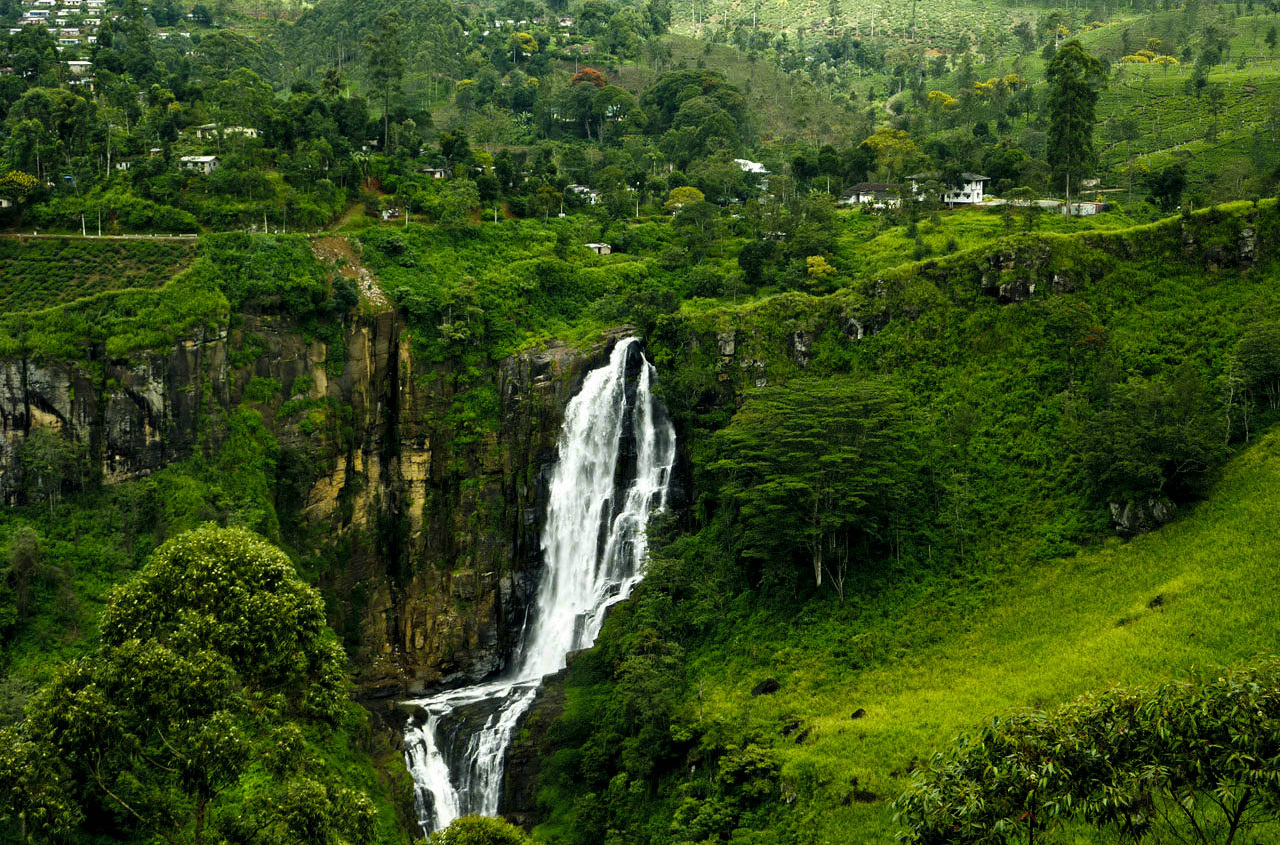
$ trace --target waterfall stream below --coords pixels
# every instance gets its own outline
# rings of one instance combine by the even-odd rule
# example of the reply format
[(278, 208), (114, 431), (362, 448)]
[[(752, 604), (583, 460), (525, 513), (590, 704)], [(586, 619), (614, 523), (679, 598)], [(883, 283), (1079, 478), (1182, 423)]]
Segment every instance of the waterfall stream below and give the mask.
[(607, 364), (588, 373), (580, 390), (567, 405), (550, 482), (546, 518), (541, 541), (543, 568), (534, 601), (504, 675), (483, 684), (450, 690), (409, 702), (419, 710), (405, 731), (406, 760), (415, 783), (415, 804), (423, 834), (446, 827), (453, 819), (470, 814), (497, 815), (503, 788), (504, 759), (514, 730), (531, 704), (543, 677), (564, 668), (568, 653), (591, 646), (610, 606), (625, 599), (641, 578), (646, 548), (645, 528), (651, 513), (664, 508), (675, 456), (675, 431), (652, 391), (656, 371), (642, 354), (637, 338), (618, 341)]

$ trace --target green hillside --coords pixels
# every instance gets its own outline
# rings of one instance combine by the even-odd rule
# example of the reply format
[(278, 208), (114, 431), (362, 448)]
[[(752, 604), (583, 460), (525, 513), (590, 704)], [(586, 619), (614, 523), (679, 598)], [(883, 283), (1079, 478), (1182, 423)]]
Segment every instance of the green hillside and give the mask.
[[(708, 717), (737, 727), (777, 753), (783, 779), (808, 786), (817, 841), (891, 842), (894, 827), (889, 806), (846, 801), (854, 792), (848, 777), (858, 777), (858, 788), (887, 799), (902, 790), (911, 761), (946, 747), (953, 735), (976, 728), (992, 716), (1015, 708), (1052, 706), (1086, 691), (1151, 682), (1184, 673), (1190, 667), (1237, 662), (1275, 651), (1280, 639), (1280, 539), (1269, 527), (1280, 496), (1280, 435), (1272, 433), (1234, 460), (1209, 498), (1175, 524), (1127, 543), (1115, 539), (1050, 566), (1024, 564), (985, 588), (987, 599), (960, 618), (948, 610), (946, 597), (914, 603), (883, 624), (917, 632), (917, 645), (882, 667), (862, 672), (826, 653), (797, 659), (802, 636), (779, 628), (749, 648), (719, 653), (698, 665)], [(765, 676), (778, 678), (782, 688), (774, 696), (751, 698), (750, 688)], [(779, 734), (782, 727), (799, 720), (809, 732), (802, 743)], [(863, 628), (854, 640), (879, 633)], [(866, 717), (849, 719), (860, 708)]]

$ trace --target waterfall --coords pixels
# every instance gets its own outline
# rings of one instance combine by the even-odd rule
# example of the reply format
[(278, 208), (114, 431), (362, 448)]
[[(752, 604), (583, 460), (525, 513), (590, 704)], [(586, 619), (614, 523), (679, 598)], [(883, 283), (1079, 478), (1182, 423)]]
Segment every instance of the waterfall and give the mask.
[(460, 815), (497, 815), (501, 795), (504, 757), (517, 723), (531, 704), (543, 676), (564, 668), (567, 654), (593, 644), (609, 606), (625, 599), (641, 577), (646, 547), (645, 527), (650, 514), (664, 507), (675, 453), (675, 432), (652, 392), (655, 369), (644, 357), (634, 337), (618, 341), (607, 364), (587, 374), (580, 392), (568, 403), (559, 441), (559, 455), (551, 478), (545, 526), (541, 540), (544, 566), (534, 603), (505, 675), (491, 682), (447, 691), (411, 702), (421, 711), (405, 731), (406, 761), (415, 783), (416, 808), (423, 834), (443, 828)]

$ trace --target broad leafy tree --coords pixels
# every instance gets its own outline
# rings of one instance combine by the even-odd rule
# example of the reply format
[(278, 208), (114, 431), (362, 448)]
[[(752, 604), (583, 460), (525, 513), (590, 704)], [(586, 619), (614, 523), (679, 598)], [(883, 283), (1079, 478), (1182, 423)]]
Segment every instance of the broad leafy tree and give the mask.
[(788, 567), (793, 559), (803, 559), (817, 587), (828, 581), (842, 598), (849, 567), (891, 545), (918, 476), (918, 438), (905, 395), (889, 381), (840, 379), (820, 380), (798, 379), (785, 385), (765, 388), (751, 395), (715, 440), (716, 459), (711, 465), (727, 500), (737, 509), (737, 554), (761, 562), (763, 570), (779, 564)]
[(116, 591), (102, 618), (102, 643), (91, 656), (68, 664), (31, 699), (24, 722), (0, 735), (0, 814), (36, 841), (57, 841), (80, 832), (93, 832), (110, 840), (191, 843), (226, 841), (250, 843), (369, 841), (374, 809), (365, 797), (339, 786), (309, 750), (305, 735), (337, 722), (346, 704), (342, 654), (325, 627), (321, 597), (299, 580), (286, 556), (250, 531), (207, 526), (176, 537), (158, 549), (140, 575)]

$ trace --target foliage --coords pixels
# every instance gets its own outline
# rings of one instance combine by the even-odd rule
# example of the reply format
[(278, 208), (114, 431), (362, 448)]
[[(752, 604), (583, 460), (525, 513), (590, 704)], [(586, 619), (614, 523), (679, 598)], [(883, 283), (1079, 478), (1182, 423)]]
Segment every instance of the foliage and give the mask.
[(1046, 75), (1050, 88), (1048, 104), (1050, 119), (1047, 154), (1058, 176), (1078, 183), (1094, 164), (1093, 130), (1098, 92), (1104, 81), (1102, 64), (1086, 51), (1078, 40), (1072, 39), (1061, 45), (1046, 69)]
[(128, 288), (157, 288), (194, 260), (196, 248), (194, 242), (170, 240), (83, 240), (41, 238), (24, 240), (0, 239), (0, 306), (10, 312), (39, 309), (106, 291)]
[(1208, 385), (1194, 366), (1184, 366), (1172, 373), (1168, 381), (1153, 381), (1135, 376), (1121, 384), (1103, 386), (1103, 395), (1093, 399), (1083, 413), (1080, 451), (1101, 501), (1121, 502), (1167, 499), (1185, 503), (1201, 496), (1221, 460), (1227, 440), (1222, 417)]
[(31, 699), (25, 722), (6, 732), (0, 779), (6, 783), (5, 818), (22, 822), (29, 836), (54, 837), (82, 828), (123, 840), (142, 836), (197, 843), (216, 836), (257, 843), (293, 839), (366, 842), (371, 838), (372, 807), (364, 797), (337, 785), (309, 756), (300, 725), (307, 720), (335, 723), (343, 709), (344, 686), (341, 653), (325, 631), (322, 601), (315, 592), (298, 581), (285, 555), (248, 531), (206, 526), (175, 538), (159, 548), (138, 577), (118, 590), (104, 613), (102, 642), (91, 656), (68, 665)]
[(1079, 819), (1104, 829), (1121, 841), (1231, 842), (1255, 825), (1280, 818), (1280, 784), (1275, 773), (1280, 762), (1277, 723), (1280, 718), (1280, 666), (1272, 661), (1249, 667), (1212, 671), (1151, 688), (1119, 689), (1086, 696), (1051, 713), (1033, 711), (996, 718), (979, 734), (962, 738), (952, 752), (935, 756), (917, 775), (896, 806), (909, 831), (903, 841), (923, 843), (1042, 841), (1068, 820)]
[(785, 387), (764, 389), (749, 396), (728, 426), (715, 435), (715, 460), (707, 466), (717, 491), (737, 509), (735, 551), (759, 569), (767, 582), (794, 583), (793, 573), (773, 569), (785, 565), (803, 549), (816, 587), (827, 578), (842, 599), (850, 566), (878, 555), (892, 544), (898, 515), (907, 509), (911, 478), (918, 470), (918, 433), (913, 428), (905, 397), (893, 383), (836, 380), (794, 380)]
[(504, 820), (481, 816), (464, 816), (453, 821), (448, 827), (432, 834), (430, 838), (431, 845), (524, 845), (531, 841), (528, 835), (521, 829)]

